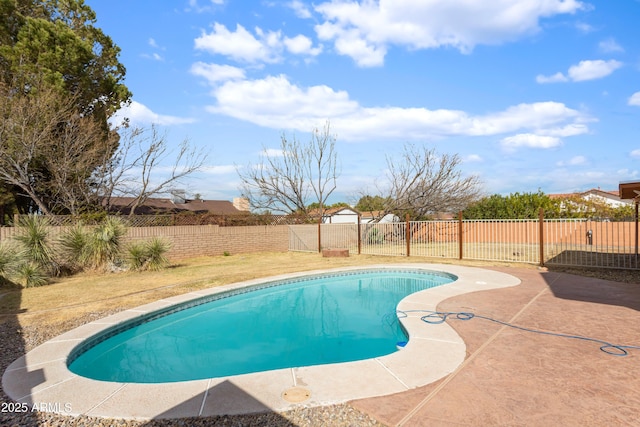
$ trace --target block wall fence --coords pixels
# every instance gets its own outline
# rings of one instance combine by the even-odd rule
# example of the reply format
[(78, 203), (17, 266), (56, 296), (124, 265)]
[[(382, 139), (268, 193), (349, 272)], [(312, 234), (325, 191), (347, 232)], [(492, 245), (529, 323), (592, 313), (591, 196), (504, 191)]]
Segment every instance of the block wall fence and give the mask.
[[(270, 226), (255, 226), (221, 227), (214, 225), (197, 226), (143, 227), (132, 227), (127, 229), (127, 234), (124, 239), (125, 243), (141, 240), (146, 240), (156, 237), (164, 238), (171, 242), (171, 248), (167, 255), (172, 261), (202, 256), (213, 256), (222, 255), (226, 252), (232, 254), (258, 252), (288, 252), (289, 241), (288, 226), (284, 225)], [(16, 234), (17, 229), (13, 227), (1, 227), (0, 232), (0, 242), (11, 237)], [(53, 241), (69, 227), (51, 227), (50, 236)]]

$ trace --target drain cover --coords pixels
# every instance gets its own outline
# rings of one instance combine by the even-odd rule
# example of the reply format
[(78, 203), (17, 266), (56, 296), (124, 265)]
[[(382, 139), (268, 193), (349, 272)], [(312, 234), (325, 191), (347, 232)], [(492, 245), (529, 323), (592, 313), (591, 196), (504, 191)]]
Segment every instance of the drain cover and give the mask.
[(300, 387), (294, 387), (284, 391), (282, 395), (283, 399), (289, 402), (293, 403), (297, 403), (302, 402), (310, 398), (311, 392), (307, 389)]

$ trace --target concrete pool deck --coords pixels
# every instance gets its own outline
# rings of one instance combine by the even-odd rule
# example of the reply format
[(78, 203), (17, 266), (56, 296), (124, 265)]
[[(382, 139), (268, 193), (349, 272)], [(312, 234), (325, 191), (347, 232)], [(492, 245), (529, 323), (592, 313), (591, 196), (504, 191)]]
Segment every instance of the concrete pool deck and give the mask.
[[(242, 414), (269, 411), (285, 411), (300, 406), (317, 406), (412, 391), (446, 377), (464, 364), (468, 351), (465, 343), (449, 324), (427, 325), (419, 319), (425, 314), (415, 310), (434, 310), (443, 301), (470, 293), (518, 286), (520, 279), (504, 272), (465, 266), (429, 264), (385, 264), (354, 268), (306, 272), (253, 280), (186, 294), (152, 303), (83, 325), (43, 344), (12, 363), (3, 374), (2, 383), (4, 391), (16, 401), (61, 414), (143, 419)], [(285, 369), (220, 378), (157, 384), (138, 384), (97, 381), (76, 375), (67, 369), (66, 361), (73, 348), (87, 338), (118, 323), (176, 304), (215, 293), (258, 284), (267, 281), (287, 279), (331, 271), (349, 271), (372, 268), (389, 269), (417, 268), (448, 272), (459, 277), (454, 283), (415, 293), (403, 299), (398, 308), (407, 312), (407, 318), (400, 319), (410, 335), (410, 342), (403, 350), (378, 358), (345, 363)]]
[[(625, 426), (640, 425), (640, 349), (629, 349), (627, 357), (618, 357), (603, 353), (595, 342), (541, 335), (514, 329), (480, 319), (449, 322), (466, 342), (466, 360), (451, 374), (432, 384), (393, 395), (352, 401), (351, 405), (389, 426)], [(491, 267), (497, 271), (503, 271), (518, 277), (522, 282), (519, 286), (460, 295), (443, 301), (438, 307), (440, 311), (469, 311), (535, 329), (596, 338), (620, 345), (640, 345), (640, 273), (636, 284), (620, 283), (541, 269)]]

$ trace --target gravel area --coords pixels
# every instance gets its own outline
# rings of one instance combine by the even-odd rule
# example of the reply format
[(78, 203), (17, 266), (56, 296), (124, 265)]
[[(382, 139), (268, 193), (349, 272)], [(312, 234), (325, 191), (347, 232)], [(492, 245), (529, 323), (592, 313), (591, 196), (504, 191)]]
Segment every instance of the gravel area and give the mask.
[[(282, 413), (267, 413), (237, 416), (207, 417), (143, 421), (101, 418), (85, 416), (72, 417), (35, 411), (23, 413), (9, 411), (10, 398), (0, 389), (0, 427), (26, 427), (35, 426), (58, 427), (112, 427), (159, 427), (224, 426), (233, 427), (256, 426), (283, 427), (308, 427), (325, 426), (348, 427), (380, 427), (385, 426), (363, 413), (346, 404), (310, 408), (302, 407)], [(4, 372), (8, 365), (31, 349), (66, 331), (99, 318), (115, 313), (118, 310), (114, 310), (75, 319), (57, 328), (31, 328), (23, 330), (15, 319), (0, 319), (0, 338), (2, 349), (0, 353), (0, 372)]]

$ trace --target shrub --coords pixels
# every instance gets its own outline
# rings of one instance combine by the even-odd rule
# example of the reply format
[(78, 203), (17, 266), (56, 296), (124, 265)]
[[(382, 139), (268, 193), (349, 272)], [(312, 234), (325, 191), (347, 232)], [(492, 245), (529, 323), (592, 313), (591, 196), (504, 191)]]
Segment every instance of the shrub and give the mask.
[(34, 262), (24, 262), (19, 265), (14, 273), (14, 281), (24, 287), (35, 287), (44, 285), (48, 283), (48, 278), (42, 267)]
[(375, 228), (374, 228), (369, 231), (367, 238), (368, 239), (368, 243), (373, 244), (380, 244), (384, 243), (384, 237), (383, 233), (381, 233), (379, 229)]
[(61, 235), (59, 242), (66, 264), (73, 270), (82, 269), (87, 265), (89, 256), (88, 248), (88, 244), (90, 237), (88, 233), (82, 225), (76, 225)]
[(33, 263), (38, 266), (44, 271), (48, 271), (53, 274), (57, 274), (59, 270), (58, 266), (54, 259), (53, 252), (49, 243), (48, 234), (49, 220), (45, 217), (37, 215), (28, 215), (26, 216), (21, 216), (19, 220), (19, 234), (15, 236), (15, 240), (19, 242), (22, 248), (22, 252), (28, 261)]
[(130, 269), (138, 271), (143, 269), (144, 266), (147, 259), (147, 256), (145, 248), (145, 244), (142, 242), (134, 242), (128, 246), (127, 251), (127, 258), (128, 264)]
[(126, 227), (120, 219), (113, 217), (107, 217), (104, 222), (98, 225), (89, 233), (86, 244), (86, 264), (93, 268), (103, 268), (109, 263), (115, 263), (121, 249), (122, 242), (122, 238), (126, 233)]
[(7, 283), (12, 283), (12, 278), (15, 274), (20, 262), (20, 254), (17, 247), (7, 242), (2, 242), (0, 245), (0, 285)]
[(129, 267), (133, 270), (149, 270), (156, 271), (161, 269), (168, 265), (168, 260), (164, 254), (170, 249), (170, 244), (165, 240), (156, 237), (149, 241), (132, 243), (128, 248), (128, 259)]
[(148, 257), (147, 262), (147, 270), (157, 271), (165, 267), (169, 262), (165, 254), (170, 249), (170, 245), (167, 241), (157, 237), (155, 237), (146, 243), (146, 249)]

